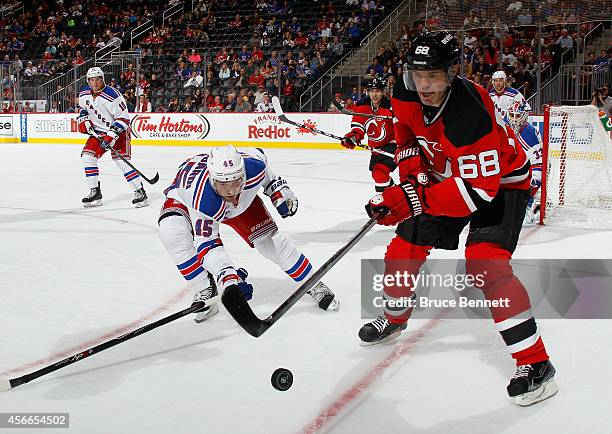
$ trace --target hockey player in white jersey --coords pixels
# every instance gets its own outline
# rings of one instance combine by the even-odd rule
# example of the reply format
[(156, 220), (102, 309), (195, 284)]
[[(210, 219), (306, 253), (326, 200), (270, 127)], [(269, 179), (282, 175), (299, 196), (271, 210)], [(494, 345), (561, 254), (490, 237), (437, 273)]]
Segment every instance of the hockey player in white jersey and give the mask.
[[(162, 241), (184, 278), (191, 283), (195, 293), (194, 302), (208, 299), (232, 285), (237, 285), (248, 301), (252, 296), (253, 287), (245, 281), (247, 273), (233, 264), (226, 252), (219, 234), (220, 223), (232, 227), (252, 248), (256, 248), (261, 255), (274, 262), (296, 282), (305, 281), (313, 271), (311, 263), (293, 244), (289, 238), (281, 233), (258, 193), (261, 188), (283, 218), (293, 216), (298, 208), (298, 200), (284, 179), (274, 173), (268, 165), (265, 154), (259, 149), (250, 149), (246, 152), (240, 152), (232, 146), (213, 148), (209, 153), (199, 154), (186, 161), (181, 165), (173, 182), (165, 191), (166, 197), (159, 219), (159, 233)], [(322, 310), (338, 310), (339, 300), (323, 282), (319, 282), (308, 292)], [(214, 305), (196, 314), (195, 321), (201, 322), (218, 312), (218, 307)]]
[(513, 129), (518, 140), (530, 161), (531, 167), (531, 196), (529, 199), (524, 222), (526, 224), (531, 224), (535, 223), (539, 220), (540, 202), (540, 191), (542, 176), (542, 142), (539, 134), (536, 128), (527, 122), (529, 113), (526, 102), (515, 101), (509, 108), (507, 113), (507, 117), (509, 125)]
[[(81, 154), (87, 183), (90, 188), (90, 194), (81, 200), (85, 207), (90, 207), (102, 205), (102, 196), (99, 179), (98, 159), (112, 147), (125, 159), (131, 159), (131, 146), (129, 126), (129, 116), (125, 99), (118, 90), (105, 84), (103, 71), (98, 67), (91, 67), (87, 72), (87, 85), (80, 91), (79, 98), (80, 111), (77, 118), (78, 132), (90, 135)], [(148, 206), (147, 196), (138, 173), (132, 169), (123, 161), (117, 157), (113, 156), (114, 161), (136, 195), (132, 202), (136, 207)]]
[[(515, 102), (526, 103), (524, 96), (517, 90), (507, 85), (506, 82), (507, 77), (504, 71), (495, 71), (492, 76), (492, 81), (493, 85), (489, 91), (489, 94), (494, 103), (496, 109), (502, 118), (507, 122), (507, 111)], [(531, 110), (528, 104), (526, 104), (527, 110)]]

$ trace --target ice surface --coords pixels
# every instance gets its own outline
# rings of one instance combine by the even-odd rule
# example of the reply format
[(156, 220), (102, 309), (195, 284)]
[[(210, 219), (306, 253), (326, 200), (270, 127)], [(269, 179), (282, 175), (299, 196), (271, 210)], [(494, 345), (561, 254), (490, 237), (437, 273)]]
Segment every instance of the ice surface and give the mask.
[[(0, 412), (69, 412), (70, 423), (69, 433), (289, 433), (304, 432), (361, 433), (610, 433), (612, 422), (609, 405), (612, 320), (540, 320), (541, 332), (558, 372), (559, 395), (528, 409), (510, 405), (504, 389), (515, 369), (501, 339), (488, 320), (413, 320), (398, 341), (380, 347), (360, 348), (356, 334), (363, 322), (360, 318), (359, 258), (381, 258), (394, 231), (377, 226), (323, 279), (342, 300), (340, 313), (322, 312), (306, 296), (261, 338), (254, 339), (237, 326), (224, 310), (210, 321), (198, 325), (187, 317), (0, 395)], [(204, 148), (135, 147), (133, 163), (147, 174), (161, 173), (160, 183), (146, 187), (152, 206), (135, 210), (130, 202), (133, 196), (121, 174), (107, 156), (100, 163), (104, 206), (85, 210), (79, 201), (87, 193), (78, 146), (3, 144), (0, 151), (0, 376), (17, 377), (190, 305), (191, 294), (157, 237), (157, 218), (164, 190), (181, 162)], [(300, 210), (293, 219), (276, 219), (279, 225), (315, 264), (323, 263), (366, 221), (363, 205), (373, 193), (365, 152), (273, 149), (266, 151), (275, 170), (286, 177), (300, 200)], [(524, 230), (515, 258), (609, 258), (612, 232), (535, 227)], [(274, 264), (267, 262), (226, 227), (221, 236), (235, 263), (248, 269), (255, 291), (252, 306), (261, 317), (268, 314), (296, 287)], [(277, 367), (289, 368), (294, 374), (294, 386), (285, 393), (272, 388), (269, 377)], [(462, 256), (459, 252), (434, 252), (433, 258)]]

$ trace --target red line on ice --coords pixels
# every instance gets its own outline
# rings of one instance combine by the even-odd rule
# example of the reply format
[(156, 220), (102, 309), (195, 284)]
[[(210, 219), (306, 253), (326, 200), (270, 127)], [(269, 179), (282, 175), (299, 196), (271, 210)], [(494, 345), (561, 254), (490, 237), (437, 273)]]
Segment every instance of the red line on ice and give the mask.
[(15, 368), (0, 373), (1, 376), (23, 372), (61, 360), (118, 336), (125, 334), (140, 327), (166, 310), (186, 295), (191, 290), (187, 285), (177, 294), (162, 305), (138, 319), (122, 326), (108, 333), (88, 341), (62, 352), (53, 354), (44, 359), (37, 360)]
[(382, 360), (375, 365), (367, 372), (354, 384), (337, 399), (321, 412), (306, 426), (300, 432), (300, 434), (313, 434), (318, 432), (332, 421), (332, 419), (345, 409), (348, 405), (354, 401), (379, 377), (394, 363), (408, 353), (439, 323), (440, 319), (447, 310), (442, 310), (438, 315), (430, 320), (408, 338), (404, 340), (388, 355)]

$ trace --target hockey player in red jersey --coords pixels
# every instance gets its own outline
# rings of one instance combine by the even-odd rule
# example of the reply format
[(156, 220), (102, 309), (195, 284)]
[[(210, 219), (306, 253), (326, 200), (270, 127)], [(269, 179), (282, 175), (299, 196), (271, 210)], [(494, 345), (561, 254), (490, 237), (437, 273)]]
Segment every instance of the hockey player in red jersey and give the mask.
[[(341, 144), (348, 149), (352, 149), (363, 140), (366, 135), (368, 136), (368, 146), (394, 154), (396, 149), (396, 144), (393, 124), (391, 120), (354, 115), (351, 124), (351, 131), (346, 134)], [(386, 80), (376, 75), (368, 85), (368, 96), (357, 103), (354, 112), (392, 117), (391, 102), (384, 94), (387, 84)], [(393, 183), (390, 175), (396, 168), (395, 160), (387, 156), (372, 152), (369, 167), (375, 183), (375, 191), (381, 192)]]
[[(488, 300), (509, 299), (508, 307), (491, 308), (492, 318), (518, 367), (506, 390), (516, 405), (530, 405), (554, 395), (558, 390), (554, 378), (555, 370), (550, 361), (531, 310), (528, 294), (519, 280), (514, 276), (509, 262), (516, 247), (529, 196), (530, 164), (520, 144), (516, 143), (512, 132), (495, 113), (493, 103), (484, 89), (456, 75), (459, 52), (457, 43), (450, 33), (442, 31), (420, 35), (413, 42), (402, 77), (395, 83), (392, 104), (396, 119), (395, 134), (398, 145), (396, 156), (401, 183), (373, 197), (366, 207), (370, 215), (379, 214), (378, 222), (385, 225), (397, 225), (395, 237), (388, 246), (385, 257), (385, 274), (393, 274), (401, 261), (404, 270), (416, 275), (433, 248), (452, 250), (458, 249), (459, 235), (465, 226), (469, 224), (465, 253), (467, 274), (486, 276), (479, 286)], [(384, 316), (364, 325), (358, 333), (363, 345), (370, 345), (396, 338), (405, 327), (412, 311), (410, 307), (396, 307), (391, 303), (384, 303)], [(384, 286), (384, 300), (389, 301), (417, 295), (419, 289), (402, 286)]]

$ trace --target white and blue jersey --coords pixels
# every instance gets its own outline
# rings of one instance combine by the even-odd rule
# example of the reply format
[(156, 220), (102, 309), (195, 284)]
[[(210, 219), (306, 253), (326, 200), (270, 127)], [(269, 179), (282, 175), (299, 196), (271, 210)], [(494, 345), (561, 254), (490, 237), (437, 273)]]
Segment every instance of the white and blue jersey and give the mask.
[[(264, 152), (258, 149), (250, 149), (246, 152), (240, 152), (244, 160), (246, 176), (245, 185), (236, 206), (219, 195), (213, 188), (207, 166), (208, 154), (199, 154), (186, 161), (181, 165), (173, 182), (164, 192), (168, 198), (176, 200), (187, 207), (194, 232), (194, 240), (197, 256), (204, 268), (217, 275), (224, 269), (234, 266), (225, 252), (219, 233), (219, 225), (226, 220), (239, 216), (249, 208), (257, 196), (260, 189), (276, 178), (275, 174), (269, 169)], [(179, 268), (184, 275), (191, 273), (191, 268), (196, 262), (195, 257), (192, 264), (182, 264), (186, 270)], [(276, 225), (264, 225), (261, 230), (270, 232), (277, 230)], [(267, 235), (267, 232), (255, 234), (259, 237)]]
[(538, 189), (541, 185), (542, 159), (542, 143), (537, 129), (528, 123), (525, 123), (515, 135), (530, 161), (532, 173), (532, 179), (531, 186)]
[(118, 90), (108, 85), (95, 95), (90, 86), (84, 86), (79, 95), (79, 117), (86, 117), (92, 122), (94, 130), (98, 135), (104, 135), (112, 128), (119, 133), (127, 130), (129, 126), (129, 115), (126, 102), (124, 98)]
[(197, 211), (201, 218), (213, 220), (217, 224), (241, 214), (251, 205), (261, 186), (267, 185), (275, 176), (267, 166), (266, 156), (260, 150), (254, 149), (247, 152), (240, 152), (245, 163), (246, 180), (244, 188), (236, 206), (225, 200), (213, 189), (207, 167), (208, 154), (199, 154), (186, 161), (181, 165), (173, 183), (165, 191), (167, 197), (177, 200), (192, 210)]

